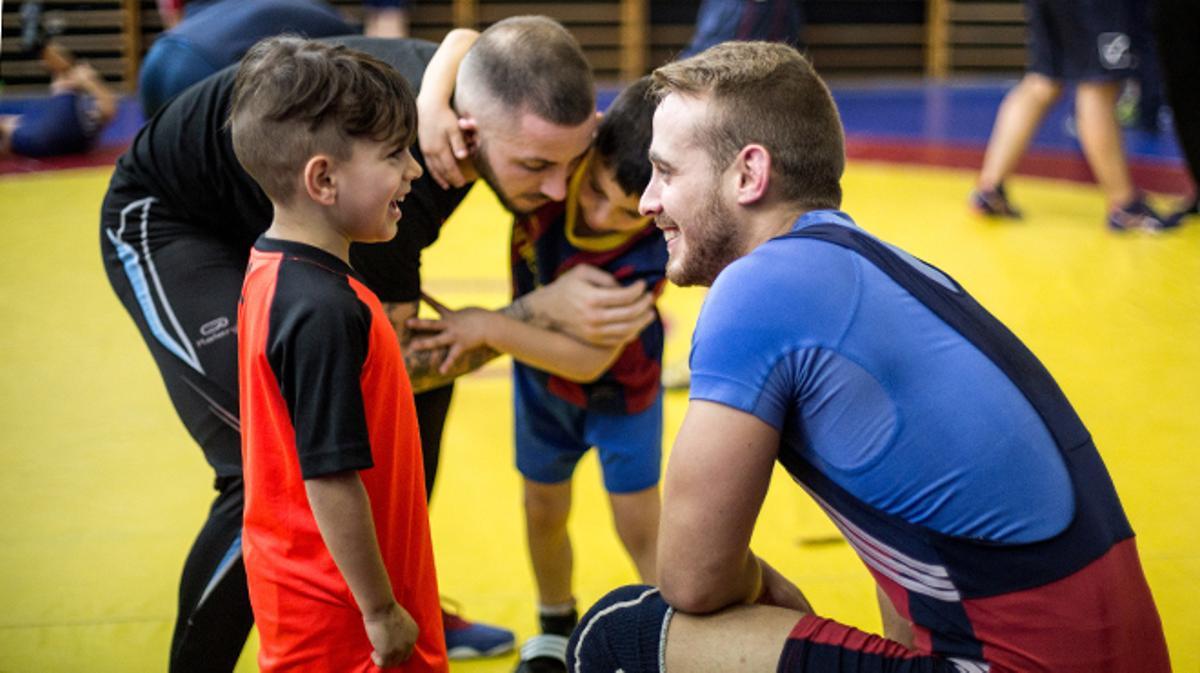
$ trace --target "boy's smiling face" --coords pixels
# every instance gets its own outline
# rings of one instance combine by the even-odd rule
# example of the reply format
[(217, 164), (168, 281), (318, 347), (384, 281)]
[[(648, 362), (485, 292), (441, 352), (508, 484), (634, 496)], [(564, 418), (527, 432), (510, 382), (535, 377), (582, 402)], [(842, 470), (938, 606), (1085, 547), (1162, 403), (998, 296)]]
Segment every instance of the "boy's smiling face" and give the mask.
[(377, 141), (353, 140), (351, 157), (335, 164), (341, 190), (338, 194), (336, 216), (340, 230), (347, 239), (358, 242), (385, 242), (394, 237), (397, 230), (397, 222), (401, 217), (401, 203), (410, 190), (412, 182), (422, 175), (423, 170), (413, 157), (407, 146), (395, 146)]
[(620, 232), (637, 230), (646, 226), (651, 218), (642, 216), (638, 211), (640, 194), (628, 194), (616, 181), (612, 170), (598, 157), (593, 156), (589, 162), (579, 188), (579, 206), (583, 219), (591, 230), (602, 232)]

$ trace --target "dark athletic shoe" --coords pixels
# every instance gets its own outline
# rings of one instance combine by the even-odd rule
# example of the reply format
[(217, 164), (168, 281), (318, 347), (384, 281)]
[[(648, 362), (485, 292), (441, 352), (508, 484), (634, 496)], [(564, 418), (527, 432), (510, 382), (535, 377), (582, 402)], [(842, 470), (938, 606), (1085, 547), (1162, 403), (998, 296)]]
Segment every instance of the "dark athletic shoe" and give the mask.
[(1005, 192), (1003, 185), (999, 185), (994, 190), (985, 190), (977, 189), (972, 192), (969, 198), (969, 204), (974, 212), (983, 216), (1010, 219), (1021, 219), (1023, 214), (1010, 203)]
[(1133, 231), (1137, 230), (1151, 232), (1159, 232), (1170, 228), (1175, 225), (1169, 223), (1145, 203), (1140, 196), (1131, 203), (1110, 212), (1107, 219), (1107, 224), (1110, 229), (1120, 232)]
[(520, 659), (514, 673), (566, 673), (566, 651), (568, 639), (560, 635), (542, 634), (527, 640), (522, 647)]

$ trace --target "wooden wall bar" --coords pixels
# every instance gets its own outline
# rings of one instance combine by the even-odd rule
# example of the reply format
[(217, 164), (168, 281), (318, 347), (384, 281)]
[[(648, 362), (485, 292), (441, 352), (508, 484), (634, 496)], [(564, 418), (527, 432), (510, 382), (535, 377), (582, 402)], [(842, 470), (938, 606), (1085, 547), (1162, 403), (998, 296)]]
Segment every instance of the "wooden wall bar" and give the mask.
[[(803, 3), (807, 23), (804, 34), (805, 48), (821, 73), (836, 77), (870, 76), (945, 77), (965, 73), (1017, 73), (1024, 65), (1025, 34), (1021, 0), (797, 0)], [(563, 22), (579, 39), (602, 82), (628, 81), (677, 56), (692, 36), (698, 0), (580, 0), (576, 2), (472, 0), (415, 0), (412, 11), (412, 35), (437, 42), (451, 27), (483, 28), (504, 17), (520, 14), (546, 14)], [(162, 28), (154, 0), (44, 0), (45, 13), (65, 26), (61, 41), (90, 62), (110, 81), (132, 92), (141, 59)], [(5, 83), (4, 94), (45, 93), (47, 78), (37, 60), (20, 52), (20, 1), (1, 2), (4, 38), (0, 51), (0, 75)], [(353, 21), (362, 21), (361, 0), (330, 0)]]

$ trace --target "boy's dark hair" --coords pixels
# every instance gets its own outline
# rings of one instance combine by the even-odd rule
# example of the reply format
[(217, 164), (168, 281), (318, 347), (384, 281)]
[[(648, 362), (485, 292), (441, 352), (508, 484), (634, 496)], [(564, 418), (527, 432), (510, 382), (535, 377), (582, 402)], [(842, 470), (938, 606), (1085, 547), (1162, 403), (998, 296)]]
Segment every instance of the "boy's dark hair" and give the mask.
[(595, 111), (594, 81), (591, 68), (577, 40), (558, 21), (542, 16), (512, 16), (489, 26), (467, 52), (460, 66), (458, 82), (470, 84), (460, 87), (455, 97), (469, 97), (472, 105), (499, 103), (503, 109), (515, 112), (530, 112), (542, 119), (561, 126), (576, 126), (585, 122)]
[(335, 46), (291, 36), (277, 36), (259, 42), (244, 56), (236, 75), (229, 121), (236, 158), (274, 202), (287, 202), (298, 187), (297, 176), (311, 157), (322, 152), (342, 160), (350, 157), (354, 139), (365, 139), (401, 148), (411, 145), (416, 135), (417, 113), (412, 89), (398, 71), (379, 59), (344, 46)]
[(649, 183), (653, 171), (647, 155), (652, 139), (652, 122), (657, 103), (648, 95), (652, 80), (650, 76), (644, 76), (630, 85), (618, 96), (605, 113), (599, 126), (595, 143), (596, 158), (612, 171), (616, 182), (627, 194), (640, 196)]

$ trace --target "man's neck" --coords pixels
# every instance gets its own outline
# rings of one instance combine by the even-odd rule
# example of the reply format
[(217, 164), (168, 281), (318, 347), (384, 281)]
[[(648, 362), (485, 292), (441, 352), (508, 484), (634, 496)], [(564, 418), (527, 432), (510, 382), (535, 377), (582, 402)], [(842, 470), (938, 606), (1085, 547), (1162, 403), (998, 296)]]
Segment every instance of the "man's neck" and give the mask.
[(771, 206), (760, 206), (761, 210), (756, 210), (750, 214), (745, 241), (746, 246), (744, 254), (748, 254), (767, 241), (790, 232), (797, 219), (808, 211), (791, 203), (778, 203)]

